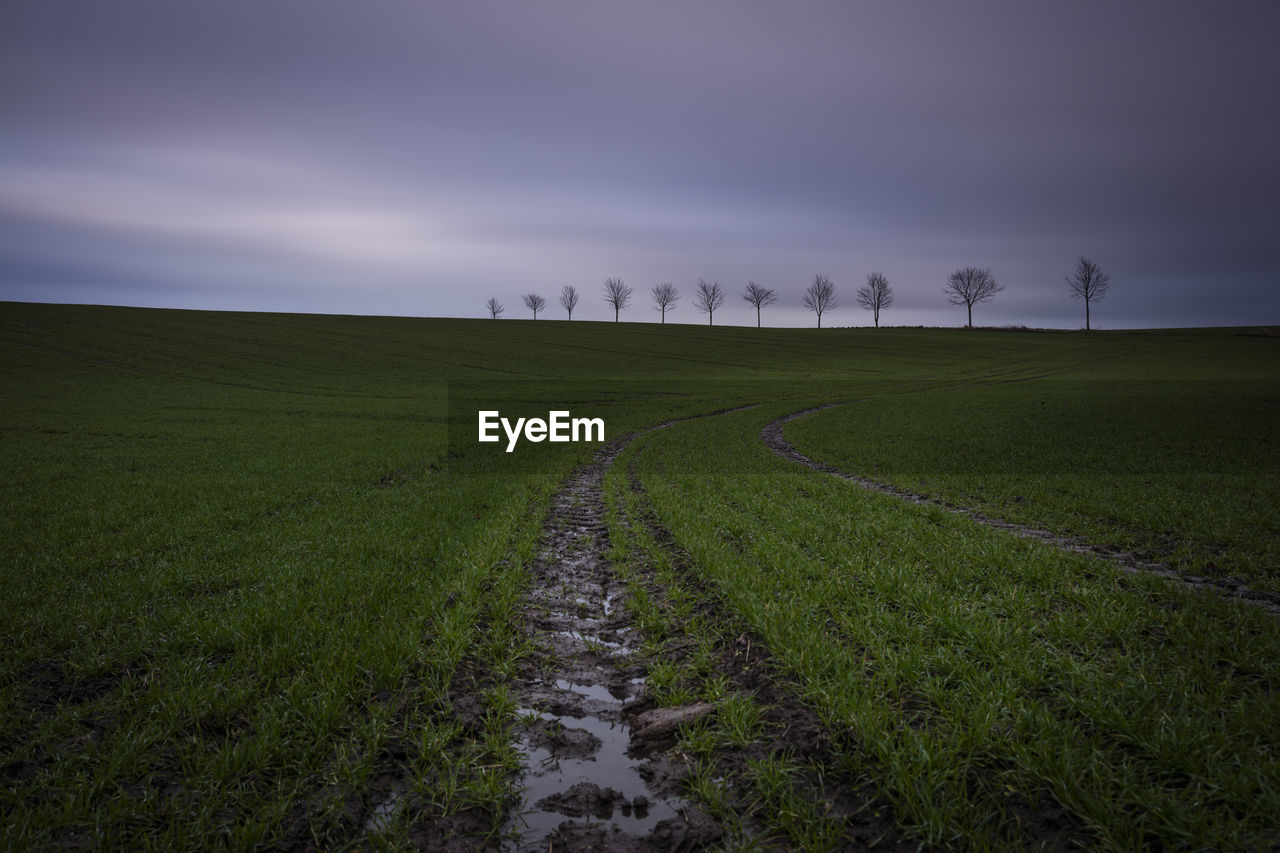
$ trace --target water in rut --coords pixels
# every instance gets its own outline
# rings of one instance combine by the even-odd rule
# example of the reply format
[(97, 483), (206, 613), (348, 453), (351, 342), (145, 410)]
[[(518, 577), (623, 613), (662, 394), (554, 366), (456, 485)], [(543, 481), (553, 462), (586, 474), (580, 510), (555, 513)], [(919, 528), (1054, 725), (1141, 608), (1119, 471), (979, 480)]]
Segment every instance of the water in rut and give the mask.
[(555, 496), (533, 572), (528, 629), (547, 653), (526, 673), (517, 690), (524, 716), (517, 747), (525, 754), (524, 799), (511, 825), (521, 838), (508, 849), (541, 851), (605, 846), (620, 850), (678, 849), (694, 846), (705, 819), (674, 793), (675, 777), (665, 757), (633, 741), (627, 703), (644, 691), (643, 669), (628, 660), (640, 642), (621, 607), (624, 590), (604, 556), (608, 546), (602, 491), (603, 475), (621, 447), (616, 444), (601, 450), (591, 464), (578, 469)]

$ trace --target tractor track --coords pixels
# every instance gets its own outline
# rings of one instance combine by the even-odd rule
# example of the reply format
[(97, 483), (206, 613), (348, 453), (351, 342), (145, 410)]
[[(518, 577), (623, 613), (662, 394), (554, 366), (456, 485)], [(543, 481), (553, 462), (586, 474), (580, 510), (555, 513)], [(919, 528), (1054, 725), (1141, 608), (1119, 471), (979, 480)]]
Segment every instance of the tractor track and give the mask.
[(833, 466), (813, 460), (797, 450), (783, 435), (783, 426), (799, 418), (845, 404), (832, 403), (802, 410), (780, 417), (766, 424), (760, 435), (762, 442), (779, 456), (814, 470), (853, 482), (868, 489), (913, 503), (938, 507), (992, 528), (1008, 531), (1023, 538), (1038, 541), (1065, 551), (1095, 557), (1130, 574), (1151, 574), (1171, 580), (1191, 589), (1206, 590), (1254, 605), (1280, 618), (1280, 594), (1252, 588), (1242, 579), (1231, 577), (1213, 577), (1180, 572), (1167, 563), (1114, 547), (1092, 543), (1078, 537), (1064, 536), (1039, 528), (995, 518), (980, 511), (890, 485), (841, 470)]
[(716, 836), (714, 822), (680, 798), (679, 776), (662, 754), (636, 755), (632, 749), (632, 717), (626, 704), (644, 691), (644, 668), (628, 660), (641, 643), (623, 608), (624, 588), (606, 558), (609, 546), (602, 486), (605, 472), (630, 439), (629, 435), (604, 446), (591, 462), (576, 469), (554, 495), (538, 554), (533, 563), (526, 630), (539, 652), (513, 685), (523, 715), (516, 746), (525, 755), (523, 804), (507, 828), (520, 838), (506, 849), (518, 851), (585, 850), (651, 851), (699, 848)]
[[(645, 641), (627, 607), (627, 585), (613, 564), (603, 481), (619, 455), (638, 435), (617, 437), (571, 473), (553, 495), (531, 571), (525, 632), (538, 650), (514, 680), (513, 691), (522, 709), (515, 746), (525, 755), (523, 803), (507, 820), (505, 851), (697, 851), (724, 841), (725, 827), (687, 797), (691, 758), (680, 751), (676, 729), (682, 722), (717, 713), (704, 707), (659, 708), (647, 691), (646, 668), (635, 655)], [(769, 732), (758, 744), (716, 750), (715, 767), (734, 789), (735, 802), (769, 848), (780, 843), (752, 815), (751, 791), (740, 783), (743, 768), (765, 755), (786, 753), (813, 771), (796, 779), (797, 788), (809, 791), (841, 825), (846, 849), (916, 850), (920, 844), (901, 835), (891, 809), (865, 780), (845, 779), (826, 759), (837, 738), (799, 697), (763, 642), (746, 627), (736, 624), (659, 520), (634, 470), (627, 471), (627, 487), (636, 507), (621, 513), (620, 524), (645, 528), (656, 547), (669, 555), (682, 584), (694, 593), (706, 618), (731, 627), (714, 649), (719, 669), (738, 694), (754, 696)], [(844, 472), (805, 457), (782, 436), (782, 427), (792, 420), (839, 404), (809, 408), (771, 421), (760, 433), (764, 444), (786, 459), (913, 503), (938, 506), (983, 524), (1073, 552), (1098, 557), (1127, 571), (1159, 574), (1192, 587), (1225, 591), (1280, 614), (1280, 602), (1243, 586), (1178, 574), (1166, 564), (1000, 519)], [(1081, 829), (1059, 813), (1031, 810), (1024, 816), (1042, 841), (1077, 836)], [(629, 569), (651, 597), (661, 601), (667, 591), (643, 560)], [(661, 646), (663, 660), (678, 660), (687, 644), (678, 635)], [(677, 423), (674, 419), (646, 430), (650, 433)], [(739, 410), (731, 409), (694, 417), (708, 417)]]
[[(523, 803), (507, 824), (507, 835), (519, 837), (505, 848), (512, 851), (585, 850), (640, 851), (681, 851), (701, 849), (721, 837), (719, 824), (680, 795), (686, 765), (649, 734), (674, 719), (682, 709), (654, 709), (645, 703), (644, 667), (630, 659), (642, 641), (625, 606), (625, 587), (610, 562), (603, 479), (619, 453), (636, 437), (631, 433), (603, 445), (590, 462), (575, 469), (553, 495), (536, 558), (531, 565), (532, 582), (527, 597), (527, 634), (539, 651), (512, 685), (522, 711), (516, 746), (525, 755)], [(710, 417), (750, 406), (692, 416)], [(657, 424), (658, 430), (688, 417)]]

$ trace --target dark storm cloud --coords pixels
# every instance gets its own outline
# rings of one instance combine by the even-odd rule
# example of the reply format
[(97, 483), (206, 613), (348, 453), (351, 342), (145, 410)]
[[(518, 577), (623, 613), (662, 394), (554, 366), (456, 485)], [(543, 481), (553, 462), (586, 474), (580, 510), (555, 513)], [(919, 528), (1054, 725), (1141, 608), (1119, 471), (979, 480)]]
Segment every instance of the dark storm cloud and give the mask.
[[(578, 284), (592, 303), (601, 278), (619, 274), (643, 289), (667, 279), (688, 289), (698, 277), (719, 278), (735, 293), (749, 277), (776, 287), (785, 295), (772, 319), (804, 324), (798, 293), (816, 271), (830, 274), (844, 293), (836, 323), (862, 323), (851, 294), (870, 269), (885, 270), (900, 293), (889, 322), (957, 322), (938, 291), (949, 270), (969, 262), (991, 267), (1008, 286), (984, 320), (1074, 326), (1080, 321), (1061, 281), (1078, 254), (1093, 254), (1116, 281), (1099, 318), (1106, 325), (1280, 321), (1275, 223), (1280, 220), (1280, 65), (1270, 41), (1280, 19), (1272, 4), (801, 3), (531, 4), (316, 3), (10, 3), (0, 20), (0, 212), (12, 225), (0, 237), (0, 297), (75, 300), (219, 307), (478, 315), (485, 297)], [(605, 317), (603, 306), (583, 304), (585, 317)]]

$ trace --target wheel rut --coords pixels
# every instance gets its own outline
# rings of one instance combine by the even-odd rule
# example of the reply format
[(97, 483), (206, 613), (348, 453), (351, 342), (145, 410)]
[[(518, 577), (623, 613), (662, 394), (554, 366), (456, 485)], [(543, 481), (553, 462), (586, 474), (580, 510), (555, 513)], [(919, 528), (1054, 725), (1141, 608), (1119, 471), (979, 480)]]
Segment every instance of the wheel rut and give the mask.
[(678, 788), (684, 774), (661, 752), (650, 749), (633, 732), (644, 723), (629, 708), (644, 693), (644, 668), (629, 659), (642, 643), (623, 606), (625, 587), (609, 565), (602, 478), (630, 437), (605, 445), (591, 462), (575, 470), (554, 496), (539, 551), (533, 563), (527, 630), (540, 652), (514, 685), (522, 716), (516, 746), (525, 756), (523, 802), (507, 829), (520, 837), (505, 848), (518, 851), (579, 850), (655, 851), (698, 849), (720, 835), (713, 820), (682, 798)]
[[(532, 582), (527, 598), (527, 634), (540, 651), (514, 682), (521, 715), (516, 747), (524, 756), (523, 801), (506, 827), (507, 850), (691, 851), (703, 848), (722, 836), (719, 824), (680, 795), (687, 767), (664, 750), (671, 743), (656, 737), (697, 714), (699, 709), (649, 709), (645, 699), (645, 669), (631, 658), (643, 641), (625, 607), (625, 585), (609, 563), (610, 547), (603, 482), (616, 457), (636, 436), (620, 436), (600, 449), (590, 462), (574, 470), (553, 496), (538, 552), (531, 566)], [(661, 429), (683, 420), (721, 415), (755, 407), (751, 404), (667, 421), (652, 428)]]
[(1280, 617), (1280, 594), (1254, 589), (1241, 579), (1203, 576), (1180, 572), (1167, 563), (1150, 560), (1132, 552), (1088, 542), (1077, 537), (1063, 536), (1035, 527), (999, 519), (978, 511), (850, 473), (811, 459), (800, 452), (782, 435), (783, 426), (793, 420), (844, 404), (833, 403), (801, 410), (773, 420), (762, 429), (760, 436), (763, 443), (780, 456), (809, 468), (854, 482), (868, 489), (899, 498), (912, 503), (935, 506), (993, 528), (1006, 530), (1024, 538), (1035, 540), (1068, 552), (1096, 557), (1124, 571), (1135, 574), (1152, 574), (1172, 580), (1192, 589), (1207, 590), (1255, 605), (1267, 611), (1273, 616)]

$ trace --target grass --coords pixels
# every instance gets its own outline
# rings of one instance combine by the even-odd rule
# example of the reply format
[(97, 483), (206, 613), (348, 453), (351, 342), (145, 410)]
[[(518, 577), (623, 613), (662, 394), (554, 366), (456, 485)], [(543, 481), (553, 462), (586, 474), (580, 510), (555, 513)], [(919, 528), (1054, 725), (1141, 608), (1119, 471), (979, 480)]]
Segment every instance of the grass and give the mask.
[(719, 617), (707, 597), (691, 588), (677, 567), (671, 551), (655, 542), (648, 505), (624, 483), (625, 475), (615, 467), (605, 481), (610, 506), (609, 523), (617, 570), (628, 581), (627, 607), (649, 640), (640, 658), (646, 663), (646, 691), (658, 706), (676, 706), (705, 701), (716, 706), (714, 714), (682, 727), (676, 752), (687, 762), (686, 790), (707, 813), (719, 820), (725, 832), (724, 849), (769, 849), (779, 845), (798, 850), (836, 850), (841, 840), (840, 825), (820, 811), (821, 792), (798, 782), (802, 764), (789, 755), (778, 754), (774, 745), (784, 733), (781, 724), (765, 720), (764, 709), (753, 692), (738, 689), (720, 669), (722, 652), (743, 627)]
[(1185, 845), (1212, 848), (1265, 846), (1276, 835), (1280, 800), (1280, 714), (1272, 700), (1280, 669), (1280, 624), (1260, 609), (1189, 590), (1155, 577), (1138, 577), (927, 507), (917, 507), (784, 462), (761, 447), (754, 436), (775, 411), (764, 410), (681, 424), (638, 442), (635, 467), (657, 511), (716, 593), (799, 679), (805, 698), (846, 745), (845, 763), (869, 768), (909, 828), (927, 841), (946, 845), (1019, 847), (1061, 835), (1093, 845), (1128, 847)]
[[(820, 402), (874, 396), (882, 424), (867, 426), (868, 406), (837, 408), (787, 428), (804, 450), (841, 464), (963, 475), (887, 442), (937, 407), (965, 420), (973, 393), (1012, 417), (1005, 433), (1022, 436), (1015, 380), (1071, 376), (1062, 404), (1116, 417), (1104, 434), (1141, 460), (1151, 427), (1117, 395), (1096, 394), (1116, 381), (1158, 380), (1149, 399), (1180, 409), (1189, 436), (1217, 421), (1191, 416), (1217, 398), (1234, 412), (1208, 453), (1254, 448), (1248, 462), (1178, 486), (1108, 486), (1103, 460), (1061, 475), (1074, 494), (1045, 491), (1032, 517), (1069, 526), (1096, 507), (1096, 536), (1173, 529), (1190, 554), (1262, 583), (1272, 553), (1264, 520), (1275, 518), (1273, 445), (1249, 443), (1270, 421), (1277, 337), (1222, 331), (1080, 335), (944, 330), (766, 330), (624, 324), (335, 317), (4, 304), (0, 306), (0, 576), (7, 593), (0, 607), (0, 837), (5, 848), (343, 846), (378, 836), (390, 845), (411, 843), (427, 818), (470, 815), (477, 838), (494, 837), (511, 792), (511, 711), (501, 689), (517, 670), (526, 572), (554, 486), (591, 448), (546, 444), (528, 447), (518, 463), (450, 438), (467, 432), (461, 404), (478, 390), (531, 409), (564, 401), (607, 420), (609, 437), (681, 416), (757, 401), (768, 406), (647, 434), (631, 452), (654, 505), (723, 607), (760, 634), (833, 730), (850, 734), (856, 751), (915, 834), (942, 843), (1018, 843), (1018, 817), (1049, 800), (1068, 810), (1076, 833), (1108, 844), (1249, 847), (1276, 833), (1276, 626), (1257, 612), (986, 531), (943, 513), (905, 506), (772, 457), (755, 438), (764, 419)], [(670, 699), (714, 695), (734, 709), (713, 733), (718, 748), (759, 736), (749, 703), (702, 665), (670, 674)], [(639, 622), (656, 637), (693, 631), (677, 596), (674, 612), (638, 609)], [(975, 480), (992, 506), (1005, 506), (1017, 468), (979, 467)], [(460, 719), (455, 698), (487, 689), (486, 718)], [(1204, 533), (1172, 496), (1199, 491), (1206, 508)], [(365, 823), (398, 790), (406, 804), (371, 831)], [(1194, 396), (1168, 379), (1238, 382)], [(1234, 523), (1230, 507), (1243, 487), (1255, 495)], [(1119, 514), (1137, 493), (1155, 495), (1150, 507)], [(759, 768), (759, 795), (786, 770)], [(957, 478), (949, 495), (977, 495)]]
[(1040, 527), (1152, 556), (1190, 573), (1243, 578), (1257, 588), (1280, 592), (1280, 479), (1280, 438), (1270, 426), (1280, 418), (1280, 375), (1225, 380), (1055, 379), (959, 387), (886, 395), (824, 412), (789, 425), (786, 433), (806, 455), (845, 470), (982, 511), (999, 518)]

